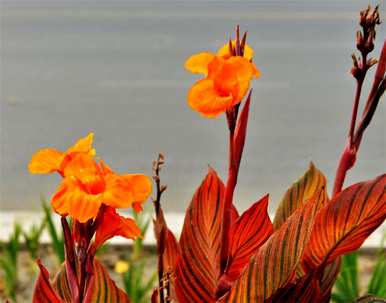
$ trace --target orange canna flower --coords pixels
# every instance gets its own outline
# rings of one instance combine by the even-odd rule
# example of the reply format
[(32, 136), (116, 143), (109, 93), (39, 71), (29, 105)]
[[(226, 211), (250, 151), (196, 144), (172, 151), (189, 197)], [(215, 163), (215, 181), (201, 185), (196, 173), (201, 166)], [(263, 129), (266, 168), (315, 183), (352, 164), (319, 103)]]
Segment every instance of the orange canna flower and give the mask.
[(43, 149), (34, 154), (28, 166), (30, 172), (36, 174), (41, 174), (48, 173), (57, 172), (63, 175), (66, 164), (71, 161), (72, 158), (78, 154), (86, 154), (94, 156), (96, 152), (94, 148), (92, 148), (93, 137), (93, 133), (89, 133), (86, 137), (80, 139), (71, 147), (65, 152), (61, 152), (53, 148), (49, 148)]
[(103, 214), (98, 226), (96, 230), (96, 233), (94, 245), (95, 249), (99, 248), (104, 242), (111, 238), (115, 236), (120, 236), (124, 237), (128, 239), (134, 239), (141, 236), (141, 231), (134, 220), (130, 218), (126, 218), (118, 214), (114, 208), (110, 207), (105, 207), (103, 210)]
[[(196, 82), (191, 88), (188, 94), (188, 104), (195, 110), (207, 117), (215, 117), (228, 109), (241, 102), (242, 98), (247, 94), (252, 77), (260, 77), (260, 72), (251, 61), (253, 56), (253, 50), (247, 45), (245, 45), (243, 57), (239, 56), (234, 56), (230, 53), (229, 44), (226, 44), (215, 54), (208, 52), (199, 53), (188, 58), (185, 64), (186, 69), (194, 73), (204, 74), (205, 78)], [(235, 41), (231, 41), (234, 48)]]
[(87, 221), (96, 217), (102, 204), (117, 208), (122, 208), (133, 207), (133, 204), (137, 205), (143, 203), (148, 197), (151, 191), (151, 181), (147, 176), (140, 174), (136, 174), (118, 175), (111, 171), (103, 162), (97, 163), (88, 155), (82, 154), (78, 154), (67, 166), (64, 172), (65, 177), (57, 191), (52, 198), (52, 205), (55, 211), (62, 215), (69, 215), (75, 219), (82, 223)]
[(32, 173), (45, 173), (57, 171), (63, 176), (63, 180), (55, 194), (53, 195), (51, 203), (54, 210), (59, 214), (63, 216), (69, 215), (76, 220), (82, 223), (86, 222), (90, 219), (95, 219), (102, 204), (117, 208), (123, 208), (132, 207), (137, 211), (141, 209), (141, 205), (148, 197), (151, 191), (151, 181), (147, 176), (140, 174), (117, 175), (102, 161), (96, 162), (93, 157), (95, 150), (91, 148), (92, 140), (92, 134), (80, 140), (64, 154), (53, 149), (45, 149), (36, 153), (32, 158), (29, 168)]

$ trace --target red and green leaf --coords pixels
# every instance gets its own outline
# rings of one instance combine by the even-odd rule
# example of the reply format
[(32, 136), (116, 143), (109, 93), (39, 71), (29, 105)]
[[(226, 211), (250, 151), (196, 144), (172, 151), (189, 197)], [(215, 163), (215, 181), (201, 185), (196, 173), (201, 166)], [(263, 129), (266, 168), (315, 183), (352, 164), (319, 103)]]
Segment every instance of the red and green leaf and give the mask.
[(40, 272), (37, 281), (36, 280), (33, 297), (32, 303), (60, 303), (64, 302), (61, 299), (52, 287), (50, 282), (49, 279), (49, 274), (46, 268), (42, 265), (40, 260), (37, 260), (37, 263), (40, 269)]
[[(96, 302), (126, 303), (130, 302), (129, 298), (122, 290), (118, 288), (113, 280), (111, 280), (106, 269), (102, 266), (98, 260), (94, 259), (93, 269), (87, 284), (87, 288), (85, 292), (83, 302), (91, 303)], [(41, 271), (35, 286), (33, 301), (35, 303), (69, 303), (73, 302), (73, 297), (69, 285), (65, 267), (63, 265), (61, 270), (57, 275), (54, 282), (51, 284), (49, 280), (49, 275), (47, 270), (41, 265), (40, 261), (37, 261)]]
[(349, 187), (343, 191), (327, 205), (320, 210), (316, 216), (310, 239), (302, 259), (302, 266), (304, 271), (307, 272), (320, 266), (329, 264), (341, 255), (346, 254), (359, 248), (365, 240), (377, 227), (383, 223), (386, 217), (386, 175), (382, 175), (373, 180), (359, 183)]
[[(175, 277), (176, 268), (177, 260), (180, 254), (180, 249), (179, 244), (176, 239), (174, 235), (167, 226), (162, 209), (160, 208), (157, 217), (154, 221), (154, 229), (157, 242), (158, 266), (158, 274), (159, 278), (163, 281), (169, 279), (170, 287), (170, 292), (173, 299), (175, 299), (174, 280), (168, 277)], [(160, 294), (157, 289), (155, 289), (152, 298), (152, 302), (157, 299)]]
[(220, 279), (217, 294), (220, 296), (228, 290), (233, 282), (239, 277), (241, 272), (249, 262), (251, 256), (255, 254), (260, 246), (264, 244), (267, 239), (271, 236), (273, 229), (267, 210), (268, 204), (268, 195), (266, 195), (247, 210), (232, 224), (230, 232), (230, 244), (228, 264), (224, 273)]
[(177, 264), (175, 287), (176, 294), (179, 302), (216, 302), (215, 295), (217, 284), (220, 274), (220, 257), (221, 251), (223, 208), (224, 210), (224, 185), (217, 175), (214, 170), (210, 168), (206, 177), (196, 192), (187, 211), (181, 235), (180, 242), (181, 254)]
[(98, 302), (121, 303), (129, 303), (130, 301), (126, 293), (117, 287), (115, 283), (109, 276), (108, 272), (98, 260), (94, 258), (93, 274), (91, 278), (90, 282), (85, 293), (84, 302), (91, 303)]
[(278, 229), (294, 211), (302, 205), (308, 200), (321, 190), (325, 196), (325, 200), (321, 199), (320, 201), (321, 205), (319, 207), (323, 206), (328, 200), (327, 196), (326, 187), (327, 182), (325, 176), (316, 168), (311, 161), (309, 168), (305, 174), (287, 190), (277, 209), (273, 223), (275, 229)]
[(311, 229), (317, 208), (318, 204), (323, 197), (323, 193), (317, 193), (310, 202), (297, 209), (286, 221), (270, 238), (258, 251), (250, 260), (249, 264), (231, 289), (227, 297), (223, 298), (226, 302), (236, 302), (240, 303), (255, 302), (263, 302), (272, 296), (277, 290), (286, 286), (294, 277), (295, 270), (300, 260), (311, 233)]
[(178, 243), (174, 235), (167, 226), (162, 209), (160, 209), (157, 217), (154, 221), (154, 228), (157, 241), (158, 245), (158, 256), (162, 256), (163, 268), (163, 272), (174, 273), (179, 252), (180, 248)]

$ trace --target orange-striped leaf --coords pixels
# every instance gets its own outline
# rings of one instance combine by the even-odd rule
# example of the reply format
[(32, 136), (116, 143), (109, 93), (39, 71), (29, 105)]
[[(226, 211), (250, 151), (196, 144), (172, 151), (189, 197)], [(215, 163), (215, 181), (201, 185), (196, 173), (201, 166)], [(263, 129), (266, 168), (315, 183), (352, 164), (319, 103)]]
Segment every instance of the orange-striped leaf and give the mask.
[[(175, 300), (174, 280), (176, 268), (177, 259), (180, 253), (179, 243), (177, 241), (174, 235), (167, 226), (162, 209), (160, 207), (157, 217), (154, 221), (154, 229), (157, 242), (158, 268), (158, 276), (165, 282), (170, 283), (170, 289), (171, 297)], [(153, 293), (154, 298), (154, 299), (159, 296), (158, 290), (155, 290), (156, 294)]]
[(386, 175), (382, 175), (373, 180), (359, 183), (349, 187), (336, 196), (337, 197), (319, 211), (316, 217), (310, 240), (304, 253), (302, 264), (303, 269), (307, 272), (322, 265), (326, 265), (333, 261), (340, 255), (346, 254), (359, 248), (365, 240), (377, 227), (383, 223), (386, 217)]
[(299, 262), (311, 233), (311, 229), (321, 193), (317, 193), (310, 202), (297, 209), (279, 229), (275, 231), (268, 241), (264, 245), (260, 247), (256, 255), (251, 258), (249, 264), (231, 289), (228, 295), (224, 300), (228, 302), (246, 303), (251, 302), (263, 302), (272, 296), (277, 290), (286, 286), (294, 276), (295, 269)]
[(126, 293), (117, 287), (115, 283), (109, 276), (107, 271), (101, 264), (97, 259), (94, 259), (93, 274), (90, 281), (85, 294), (84, 302), (91, 303), (101, 302), (118, 303), (129, 303), (130, 301)]
[(210, 168), (206, 177), (196, 192), (187, 211), (181, 235), (180, 241), (181, 255), (177, 264), (175, 291), (179, 302), (216, 302), (215, 293), (220, 272), (220, 264), (222, 225), (222, 217), (224, 206), (224, 185), (217, 175), (214, 170)]
[(266, 195), (243, 213), (231, 227), (230, 234), (230, 247), (228, 263), (225, 272), (221, 278), (218, 286), (217, 295), (220, 296), (228, 290), (233, 282), (239, 277), (241, 272), (249, 262), (251, 256), (255, 254), (260, 246), (271, 236), (273, 229), (267, 210), (268, 204), (268, 195)]
[(312, 162), (311, 162), (309, 167), (306, 173), (296, 182), (288, 189), (280, 203), (276, 212), (275, 217), (273, 223), (275, 229), (278, 229), (295, 210), (312, 197), (313, 197), (315, 193), (320, 192), (322, 189), (326, 199), (326, 201), (320, 200), (321, 203), (320, 208), (327, 201), (326, 183), (326, 179), (324, 175), (316, 168)]
[[(98, 260), (94, 259), (92, 270), (92, 272), (87, 280), (86, 288), (83, 301), (89, 303), (99, 302), (124, 303), (129, 303), (130, 301), (127, 295), (120, 289), (116, 285), (114, 281), (110, 278), (108, 273)], [(65, 266), (62, 266), (61, 271), (57, 275), (52, 285), (53, 288), (61, 300), (58, 302), (68, 303), (72, 303), (73, 301)], [(36, 301), (36, 303), (46, 303), (43, 301)]]
[(38, 265), (40, 269), (40, 272), (37, 281), (36, 280), (33, 297), (32, 303), (61, 303), (63, 302), (55, 291), (52, 287), (50, 282), (49, 279), (49, 274), (46, 268), (42, 265), (40, 260), (37, 260)]
[(157, 240), (158, 246), (158, 256), (161, 256), (163, 264), (163, 269), (164, 273), (168, 272), (169, 273), (174, 274), (177, 258), (179, 254), (179, 245), (174, 235), (167, 226), (162, 209), (160, 209), (159, 214), (154, 222), (154, 226), (155, 234)]
[(335, 278), (339, 270), (340, 261), (338, 260), (326, 267), (324, 271), (312, 271), (283, 288), (278, 290), (272, 297), (268, 299), (265, 303), (307, 303), (311, 302), (326, 303), (330, 302), (331, 290), (335, 281)]

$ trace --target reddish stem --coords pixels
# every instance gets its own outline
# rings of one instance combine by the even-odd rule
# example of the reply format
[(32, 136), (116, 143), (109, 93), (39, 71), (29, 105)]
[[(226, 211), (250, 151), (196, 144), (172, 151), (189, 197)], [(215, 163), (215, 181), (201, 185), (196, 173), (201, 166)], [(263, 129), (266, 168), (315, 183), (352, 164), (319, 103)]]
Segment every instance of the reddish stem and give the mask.
[(229, 245), (229, 236), (230, 222), (232, 210), (232, 206), (233, 196), (234, 190), (237, 183), (238, 169), (236, 166), (234, 159), (234, 128), (230, 128), (229, 137), (229, 160), (228, 176), (225, 190), (224, 203), (223, 231), (222, 236), (221, 263), (220, 262), (221, 273), (223, 273), (226, 267), (228, 255)]
[(356, 91), (353, 108), (350, 126), (349, 133), (349, 143), (351, 147), (353, 144), (353, 140), (356, 122), (359, 104), (361, 92), (363, 84), (363, 79), (361, 79), (357, 81)]

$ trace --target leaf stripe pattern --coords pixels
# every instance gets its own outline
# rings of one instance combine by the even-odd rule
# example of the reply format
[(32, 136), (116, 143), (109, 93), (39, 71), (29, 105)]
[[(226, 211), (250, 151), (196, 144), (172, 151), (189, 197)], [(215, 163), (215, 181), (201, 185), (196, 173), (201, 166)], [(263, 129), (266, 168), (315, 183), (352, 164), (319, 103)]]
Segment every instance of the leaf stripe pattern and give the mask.
[(321, 209), (316, 217), (309, 244), (304, 253), (302, 264), (303, 268), (307, 271), (332, 262), (340, 255), (346, 254), (359, 248), (365, 240), (377, 227), (383, 223), (386, 217), (386, 175), (382, 175), (373, 180), (359, 183), (349, 187), (340, 193), (336, 198), (323, 208)]
[(181, 255), (177, 263), (177, 267), (175, 285), (176, 294), (179, 302), (215, 302), (215, 293), (220, 272), (220, 264), (222, 225), (222, 217), (224, 206), (224, 185), (217, 175), (214, 170), (210, 168), (206, 177), (196, 192), (187, 211), (180, 240)]
[(305, 204), (294, 212), (288, 219), (270, 238), (258, 251), (250, 260), (249, 264), (230, 291), (228, 296), (222, 299), (226, 302), (244, 303), (255, 302), (263, 302), (269, 298), (279, 289), (286, 286), (289, 281), (293, 278), (294, 271), (299, 262), (305, 246), (309, 238), (318, 203), (322, 193), (318, 193), (314, 197), (312, 202)]
[(40, 260), (37, 260), (37, 263), (40, 269), (40, 272), (37, 281), (36, 280), (33, 297), (32, 303), (61, 303), (63, 302), (59, 297), (52, 287), (49, 280), (49, 274), (47, 270), (42, 264)]
[[(83, 301), (86, 303), (99, 303), (103, 302), (110, 303), (130, 303), (128, 296), (120, 289), (116, 285), (114, 281), (109, 276), (106, 270), (97, 259), (94, 259), (93, 266), (93, 272), (87, 283), (87, 287)], [(58, 302), (69, 303), (73, 301), (67, 277), (65, 266), (62, 266), (61, 270), (57, 275), (53, 284), (55, 290), (62, 299)], [(45, 301), (34, 301), (34, 303), (45, 303)], [(49, 302), (55, 302), (57, 301), (46, 301)]]
[(219, 284), (217, 294), (221, 295), (229, 289), (233, 281), (237, 279), (242, 271), (248, 263), (251, 256), (255, 254), (260, 246), (264, 244), (267, 239), (271, 236), (273, 229), (267, 210), (268, 204), (268, 194), (255, 203), (240, 216), (236, 222), (235, 221), (231, 227), (230, 234), (230, 249), (228, 263), (224, 274), (221, 278)]
[(93, 275), (90, 281), (90, 284), (87, 288), (85, 296), (84, 302), (97, 303), (103, 303), (101, 302), (110, 303), (129, 303), (130, 301), (128, 297), (122, 290), (118, 288), (113, 280), (109, 276), (106, 270), (97, 259), (94, 259), (94, 268)]
[[(295, 210), (321, 190), (323, 191), (327, 202), (326, 182), (327, 182), (325, 177), (315, 166), (311, 161), (309, 168), (306, 173), (296, 182), (289, 188), (282, 199), (276, 212), (273, 224), (275, 229), (278, 229)], [(323, 206), (326, 202), (324, 200), (320, 200), (321, 204), (319, 207)]]

